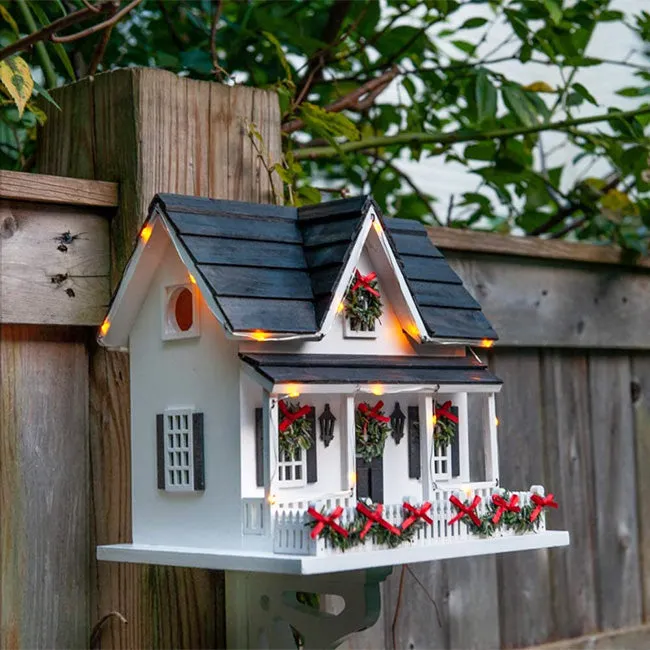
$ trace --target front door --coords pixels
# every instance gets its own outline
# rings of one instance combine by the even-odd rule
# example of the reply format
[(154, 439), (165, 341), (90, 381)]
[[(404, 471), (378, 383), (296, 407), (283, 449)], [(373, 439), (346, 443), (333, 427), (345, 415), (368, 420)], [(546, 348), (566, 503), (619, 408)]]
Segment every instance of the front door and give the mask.
[(357, 455), (356, 460), (357, 488), (357, 498), (369, 498), (374, 503), (383, 503), (383, 457), (374, 458), (371, 462), (368, 462), (361, 457)]

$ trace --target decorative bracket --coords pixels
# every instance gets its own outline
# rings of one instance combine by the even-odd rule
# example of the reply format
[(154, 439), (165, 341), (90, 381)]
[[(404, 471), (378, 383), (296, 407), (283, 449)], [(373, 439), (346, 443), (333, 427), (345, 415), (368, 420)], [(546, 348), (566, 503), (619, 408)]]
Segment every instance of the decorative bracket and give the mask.
[[(392, 567), (309, 576), (242, 572), (226, 572), (227, 642), (228, 648), (267, 649), (285, 650), (297, 647), (296, 635), (301, 639), (304, 650), (337, 648), (350, 634), (369, 628), (378, 620), (381, 608), (380, 585), (391, 573)], [(324, 602), (331, 595), (340, 596), (346, 602), (343, 610), (336, 614), (325, 611)], [(320, 609), (304, 603), (304, 598), (297, 596), (304, 593), (320, 595)]]

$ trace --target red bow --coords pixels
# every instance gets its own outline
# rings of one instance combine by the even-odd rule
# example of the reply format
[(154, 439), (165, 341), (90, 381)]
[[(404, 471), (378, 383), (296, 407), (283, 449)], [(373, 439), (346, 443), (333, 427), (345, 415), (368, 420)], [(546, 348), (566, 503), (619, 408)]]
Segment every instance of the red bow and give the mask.
[(479, 495), (475, 495), (473, 502), (469, 505), (464, 504), (453, 494), (449, 499), (452, 504), (459, 510), (458, 514), (453, 517), (448, 523), (450, 526), (463, 518), (466, 514), (478, 528), (481, 526), (481, 522), (476, 512), (477, 507), (481, 501), (481, 497)]
[(348, 531), (341, 527), (335, 520), (338, 519), (343, 512), (343, 506), (337, 506), (328, 517), (327, 517), (310, 506), (307, 511), (312, 517), (318, 521), (312, 530), (310, 535), (312, 539), (316, 539), (325, 527), (325, 526), (329, 526), (336, 532), (346, 538), (349, 536)]
[(279, 403), (279, 408), (284, 418), (280, 423), (278, 431), (283, 432), (297, 420), (309, 414), (311, 407), (306, 405), (293, 413), (289, 410), (284, 401), (280, 400)]
[(380, 400), (371, 410), (366, 403), (359, 404), (358, 409), (361, 413), (370, 419), (374, 419), (380, 422), (386, 423), (390, 422), (390, 418), (379, 413), (384, 406), (384, 402)]
[(433, 524), (432, 520), (426, 513), (431, 509), (432, 505), (430, 502), (424, 502), (420, 508), (415, 507), (407, 502), (403, 502), (403, 508), (412, 514), (402, 523), (402, 531), (405, 530), (419, 519), (422, 519), (429, 524)]
[(399, 536), (401, 533), (400, 529), (391, 524), (382, 517), (383, 511), (383, 504), (378, 504), (373, 512), (363, 503), (358, 501), (356, 509), (368, 519), (360, 534), (360, 538), (364, 539), (367, 534), (374, 523), (377, 523), (395, 535)]
[(370, 283), (376, 279), (376, 273), (373, 272), (365, 276), (361, 275), (358, 269), (355, 272), (355, 277), (356, 281), (350, 290), (353, 292), (360, 288), (364, 289), (369, 293), (377, 297), (380, 297), (380, 294), (377, 290), (370, 286)]
[(497, 510), (491, 521), (495, 524), (498, 524), (502, 516), (506, 511), (516, 513), (520, 512), (520, 507), (517, 505), (519, 501), (518, 495), (514, 494), (511, 497), (509, 502), (506, 502), (499, 494), (492, 494), (492, 502), (497, 506)]
[(435, 417), (444, 417), (451, 421), (455, 423), (459, 422), (458, 416), (457, 416), (450, 410), (452, 406), (452, 401), (447, 401), (439, 407), (436, 407), (435, 412)]
[(530, 519), (531, 523), (535, 521), (541, 513), (544, 507), (549, 507), (557, 509), (560, 505), (554, 501), (554, 495), (551, 493), (545, 497), (535, 494), (531, 495), (531, 501), (536, 505), (535, 509), (531, 512)]

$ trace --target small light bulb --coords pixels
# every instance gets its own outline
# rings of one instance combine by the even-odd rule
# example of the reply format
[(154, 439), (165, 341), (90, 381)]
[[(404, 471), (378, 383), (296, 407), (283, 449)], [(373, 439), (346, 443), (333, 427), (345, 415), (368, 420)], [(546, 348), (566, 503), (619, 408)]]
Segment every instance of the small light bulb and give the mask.
[(251, 334), (251, 338), (258, 341), (262, 341), (266, 340), (269, 336), (268, 333), (265, 332), (261, 330), (256, 330)]
[(187, 275), (189, 275), (189, 279), (191, 283), (196, 285), (196, 280), (194, 276), (191, 273)]
[(153, 228), (151, 224), (146, 224), (142, 229), (140, 233), (140, 237), (143, 243), (146, 244), (150, 238), (152, 233)]
[(287, 388), (288, 396), (291, 398), (295, 398), (299, 397), (300, 393), (298, 384), (289, 384)]
[(382, 234), (383, 230), (382, 226), (378, 219), (375, 219), (373, 222), (373, 226), (375, 230), (378, 234)]
[(102, 336), (105, 336), (108, 332), (111, 326), (110, 320), (106, 319), (105, 319), (101, 325), (100, 328), (100, 332)]
[(351, 471), (349, 474), (349, 482), (350, 486), (352, 486), (356, 485), (357, 481), (357, 475), (355, 471)]
[(273, 505), (275, 504), (277, 500), (275, 495), (269, 494), (267, 498), (267, 502), (271, 505)]
[(344, 311), (345, 306), (344, 302), (340, 302), (337, 308), (337, 313), (340, 313)]
[(500, 426), (499, 425), (500, 422), (498, 417), (495, 417), (494, 421), (496, 426)]
[(465, 495), (468, 500), (471, 496), (473, 491), (471, 487), (469, 485), (465, 485), (461, 488)]
[(491, 348), (494, 344), (494, 340), (487, 339), (483, 339), (480, 344), (481, 347), (486, 348)]
[(383, 394), (383, 387), (381, 384), (377, 384), (371, 387), (371, 393), (377, 396), (379, 396)]
[(434, 426), (436, 425), (438, 420), (437, 415), (434, 414), (432, 417), (432, 422)]

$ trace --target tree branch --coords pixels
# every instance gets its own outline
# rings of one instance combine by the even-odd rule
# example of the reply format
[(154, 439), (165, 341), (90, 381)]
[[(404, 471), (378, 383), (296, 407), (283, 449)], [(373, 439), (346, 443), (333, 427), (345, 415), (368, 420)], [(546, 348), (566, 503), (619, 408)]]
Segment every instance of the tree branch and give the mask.
[(407, 132), (392, 136), (378, 136), (356, 141), (342, 143), (336, 147), (308, 147), (297, 150), (294, 154), (295, 159), (312, 159), (336, 157), (343, 153), (369, 150), (396, 145), (437, 144), (447, 145), (468, 142), (476, 142), (513, 137), (549, 131), (562, 131), (574, 126), (604, 122), (615, 119), (624, 119), (650, 113), (650, 105), (638, 109), (627, 111), (619, 111), (580, 118), (538, 124), (529, 127), (496, 129), (489, 131), (471, 131), (463, 129), (446, 133), (427, 133)]
[[(347, 109), (361, 111), (369, 107), (380, 93), (386, 88), (395, 77), (400, 73), (395, 65), (394, 67), (384, 73), (378, 77), (367, 82), (349, 94), (324, 107), (325, 111), (335, 113)], [(286, 123), (282, 127), (282, 132), (287, 134), (292, 133), (304, 127), (304, 120), (300, 119), (296, 119)]]
[(222, 10), (222, 0), (216, 0), (216, 8), (212, 19), (210, 35), (210, 49), (214, 73), (217, 80), (221, 81), (223, 77), (223, 70), (218, 61), (218, 56), (216, 46), (216, 36), (218, 25)]
[[(91, 76), (95, 74), (104, 56), (114, 25), (109, 25), (103, 32), (95, 48), (90, 65), (89, 65), (87, 74)], [(116, 7), (113, 12), (116, 11)]]
[[(111, 26), (115, 24), (123, 17), (139, 4), (143, 1), (141, 0), (132, 0), (132, 2), (127, 5), (108, 19), (102, 22), (96, 24), (91, 27), (76, 33), (64, 36), (57, 36), (53, 34), (50, 37), (50, 41), (62, 43), (76, 41)], [(107, 6), (113, 3), (106, 3)]]

